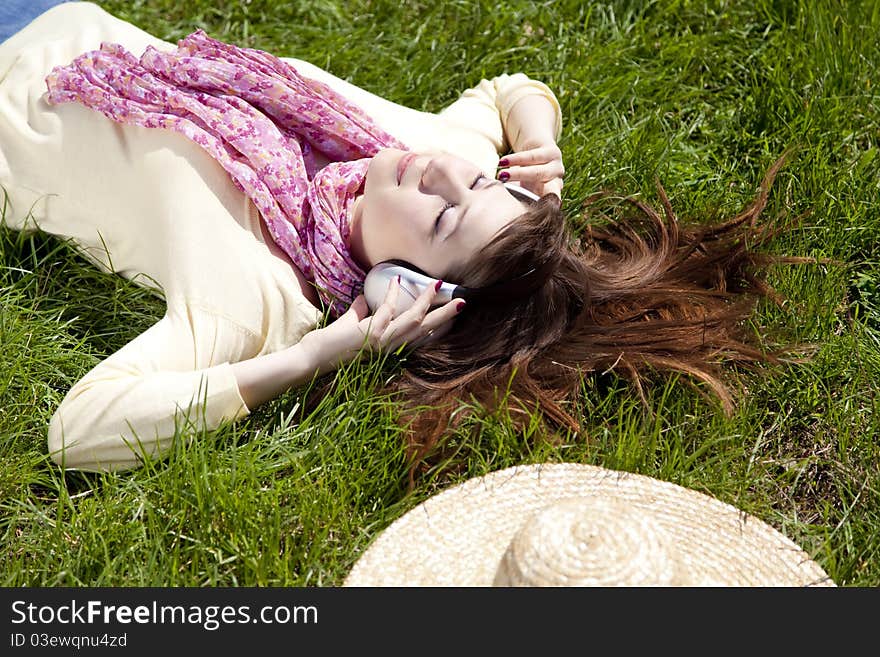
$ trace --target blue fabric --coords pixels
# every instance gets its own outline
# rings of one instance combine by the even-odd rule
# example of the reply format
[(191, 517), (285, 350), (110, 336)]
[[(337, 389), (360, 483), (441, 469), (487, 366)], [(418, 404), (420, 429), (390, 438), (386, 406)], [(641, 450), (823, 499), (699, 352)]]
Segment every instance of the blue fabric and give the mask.
[(50, 8), (70, 0), (0, 0), (0, 42), (4, 41), (9, 37), (23, 28), (35, 18)]

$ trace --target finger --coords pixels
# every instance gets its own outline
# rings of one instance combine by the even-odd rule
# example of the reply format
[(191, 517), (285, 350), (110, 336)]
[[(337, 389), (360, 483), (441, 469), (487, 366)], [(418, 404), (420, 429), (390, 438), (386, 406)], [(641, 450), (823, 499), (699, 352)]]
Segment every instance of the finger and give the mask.
[(369, 342), (374, 347), (379, 340), (394, 317), (400, 284), (399, 277), (395, 277), (390, 282), (383, 301), (373, 314), (372, 316), (367, 318), (365, 327), (362, 326)]
[(426, 343), (434, 342), (445, 336), (453, 327), (455, 325), (454, 318), (453, 318), (446, 321), (435, 329), (433, 329), (426, 334)]
[(437, 292), (442, 284), (442, 280), (437, 280), (433, 285), (429, 285), (422, 291), (409, 308), (408, 308), (386, 326), (382, 338), (382, 343), (395, 348), (400, 345), (403, 341), (419, 337), (422, 333), (421, 325), (432, 305)]
[(369, 307), (363, 294), (359, 294), (353, 301), (344, 314), (345, 315), (352, 316), (355, 320), (357, 322), (361, 321), (369, 315), (370, 311)]
[(452, 328), (455, 319), (465, 307), (465, 301), (461, 299), (454, 299), (429, 312), (419, 324), (410, 328), (406, 333), (397, 336), (394, 342), (394, 349), (407, 343), (412, 349), (440, 338)]
[(521, 169), (518, 177), (513, 177), (509, 174), (505, 172), (497, 177), (504, 183), (513, 182), (542, 197), (545, 193), (545, 186), (554, 181), (558, 181), (558, 186), (561, 190), (562, 184), (562, 179), (557, 177), (545, 181), (543, 175), (522, 175), (523, 169)]
[(422, 318), (426, 315), (434, 303), (434, 300), (443, 282), (442, 280), (438, 279), (432, 285), (428, 285), (422, 292), (417, 299), (417, 300), (415, 305)]
[(443, 281), (438, 279), (432, 285), (428, 285), (419, 295), (414, 302), (401, 316), (407, 315), (410, 320), (415, 319), (419, 324), (432, 306), (437, 293)]
[(423, 335), (407, 343), (407, 347), (412, 350), (414, 350), (437, 341), (447, 334), (451, 330), (454, 325), (454, 319), (450, 319), (436, 329), (429, 330)]
[(439, 340), (449, 332), (453, 328), (456, 319), (464, 309), (466, 304), (463, 300), (456, 299), (440, 308), (435, 311), (426, 320), (423, 324), (427, 329), (424, 342), (429, 343)]
[(526, 166), (511, 166), (499, 172), (498, 177), (505, 182), (510, 181), (519, 181), (531, 183), (543, 183), (564, 176), (564, 167), (560, 161), (553, 162), (540, 165)]
[(351, 327), (357, 327), (363, 319), (369, 316), (370, 310), (365, 298), (363, 295), (359, 295), (352, 302), (343, 314), (333, 321), (333, 325), (340, 327), (344, 326)]
[(549, 181), (544, 184), (543, 194), (551, 193), (561, 198), (561, 192), (563, 185), (563, 181), (558, 178), (553, 180)]
[(499, 169), (509, 165), (525, 166), (536, 165), (562, 159), (561, 152), (557, 146), (553, 145), (549, 145), (541, 147), (514, 152), (503, 157), (499, 162)]
[(386, 294), (383, 300), (383, 305), (395, 305), (400, 287), (400, 276), (398, 275), (391, 280), (386, 290)]

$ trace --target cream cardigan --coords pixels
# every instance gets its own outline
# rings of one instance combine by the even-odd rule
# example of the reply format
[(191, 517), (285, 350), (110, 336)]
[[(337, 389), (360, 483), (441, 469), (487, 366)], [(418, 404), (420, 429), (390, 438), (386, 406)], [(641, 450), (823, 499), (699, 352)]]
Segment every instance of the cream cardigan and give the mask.
[[(117, 124), (75, 103), (51, 107), (44, 100), (46, 73), (105, 41), (117, 42), (138, 54), (148, 45), (168, 49), (174, 47), (86, 2), (58, 4), (0, 45), (0, 184), (7, 195), (6, 225), (22, 230), (34, 227), (73, 241), (83, 255), (102, 268), (152, 288), (166, 300), (168, 310), (159, 322), (96, 366), (71, 388), (49, 423), (48, 446), (53, 459), (65, 468), (101, 471), (138, 467), (144, 454), (161, 457), (176, 435), (184, 435), (248, 415), (229, 364), (279, 350), (299, 341), (320, 319), (319, 311), (305, 299), (296, 275), (264, 236), (259, 216), (251, 202), (232, 185), (226, 172), (196, 145), (177, 134)], [(558, 101), (547, 86), (520, 73), (483, 80), (438, 114), (420, 112), (383, 99), (301, 60), (286, 58), (305, 75), (324, 81), (370, 113), (381, 127), (417, 151), (446, 150), (471, 160), (488, 172), (508, 149), (504, 128), (509, 111), (520, 98), (534, 93), (547, 97), (556, 109), (556, 135), (562, 128)]]

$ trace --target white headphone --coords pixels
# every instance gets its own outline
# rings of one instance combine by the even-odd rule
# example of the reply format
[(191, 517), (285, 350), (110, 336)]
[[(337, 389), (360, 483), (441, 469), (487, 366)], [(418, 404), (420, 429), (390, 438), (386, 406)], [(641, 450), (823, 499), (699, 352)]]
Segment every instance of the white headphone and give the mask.
[[(404, 260), (390, 260), (377, 263), (367, 275), (364, 282), (364, 295), (371, 312), (375, 312), (384, 300), (389, 286), (395, 277), (400, 276), (400, 286), (397, 299), (395, 315), (409, 308), (415, 300), (428, 286), (436, 285), (438, 279), (434, 278)], [(477, 289), (464, 287), (453, 283), (443, 282), (434, 299), (434, 306), (441, 305), (455, 298), (474, 299), (491, 288)], [(511, 194), (527, 201), (535, 202), (541, 199), (538, 195), (515, 183), (503, 183)], [(504, 286), (524, 282), (536, 273), (534, 269), (513, 280), (497, 286), (493, 285), (490, 290), (499, 290)]]

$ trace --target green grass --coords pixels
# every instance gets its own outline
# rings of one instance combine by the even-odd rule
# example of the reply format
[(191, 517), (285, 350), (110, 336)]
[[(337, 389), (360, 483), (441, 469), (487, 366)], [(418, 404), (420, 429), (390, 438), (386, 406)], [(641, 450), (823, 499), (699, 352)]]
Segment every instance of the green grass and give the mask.
[(590, 436), (580, 442), (551, 445), (513, 430), (504, 413), (474, 419), (450, 439), (455, 453), (407, 493), (405, 464), (392, 403), (375, 392), (388, 370), (373, 362), (344, 369), (329, 397), (307, 414), (301, 409), (305, 390), (294, 390), (233, 426), (178, 442), (168, 459), (126, 474), (63, 474), (45, 457), (45, 432), (51, 413), (74, 381), (161, 316), (162, 303), (130, 282), (98, 273), (61, 241), (0, 230), (0, 480), (0, 573), (2, 585), (338, 586), (362, 551), (385, 526), (428, 496), (458, 481), (519, 463), (576, 461), (649, 475), (704, 492), (760, 517), (806, 549), (840, 586), (880, 586), (880, 425), (877, 394), (880, 375), (880, 185), (877, 137), (880, 133), (880, 12), (875, 3), (810, 0), (739, 2), (520, 2), (253, 1), (100, 0), (106, 10), (172, 42), (199, 27), (218, 38), (311, 61), (360, 86), (414, 108), (436, 112), (482, 78), (519, 70), (548, 83), (559, 95), (566, 124), (562, 147), (567, 169), (563, 207), (575, 222), (584, 196), (603, 187), (656, 200), (653, 179), (660, 177), (680, 215), (698, 219), (736, 211), (751, 198), (764, 170), (789, 146), (797, 149), (776, 183), (766, 215), (769, 220), (810, 212), (801, 227), (780, 237), (772, 251), (838, 259), (846, 266), (811, 265), (776, 269), (771, 280), (789, 299), (782, 308), (762, 307), (753, 323), (769, 343), (802, 342), (816, 345), (813, 359), (755, 373), (729, 372), (747, 391), (735, 416), (724, 418), (715, 402), (679, 379), (658, 379), (649, 395), (650, 415), (620, 382), (607, 377), (586, 381), (577, 404)]

